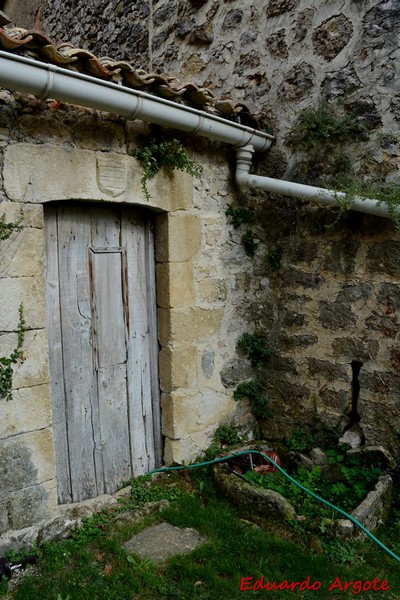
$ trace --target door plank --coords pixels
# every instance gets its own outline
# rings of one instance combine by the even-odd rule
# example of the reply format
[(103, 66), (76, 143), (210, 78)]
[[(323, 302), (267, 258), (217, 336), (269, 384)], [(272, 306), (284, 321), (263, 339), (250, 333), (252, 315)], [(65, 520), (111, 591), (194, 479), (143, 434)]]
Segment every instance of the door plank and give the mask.
[(103, 487), (101, 463), (101, 443), (99, 429), (97, 386), (93, 373), (91, 326), (90, 315), (80, 312), (83, 297), (90, 298), (89, 283), (88, 254), (87, 248), (90, 244), (90, 224), (88, 212), (71, 206), (57, 208), (58, 225), (59, 273), (60, 289), (60, 303), (62, 319), (61, 328), (62, 332), (65, 387), (65, 396), (71, 487), (73, 502), (96, 496), (102, 492)]
[(127, 358), (125, 329), (123, 277), (124, 255), (122, 250), (111, 252), (98, 252), (94, 249), (89, 249), (89, 263), (93, 318), (92, 322), (93, 328), (93, 349), (95, 356), (97, 369), (103, 367), (125, 363)]
[(98, 389), (100, 412), (100, 423), (104, 481), (104, 493), (113, 493), (122, 486), (123, 482), (132, 476), (130, 449), (130, 443), (126, 384), (126, 364), (121, 364), (98, 368)]
[(123, 213), (121, 231), (121, 243), (127, 250), (127, 257), (129, 277), (129, 310), (131, 326), (128, 342), (128, 392), (129, 412), (131, 431), (131, 446), (133, 471), (139, 474), (144, 473), (154, 467), (154, 425), (151, 401), (151, 386), (149, 352), (148, 342), (149, 338), (148, 299), (146, 277), (146, 251), (147, 241), (142, 220), (136, 215), (128, 213)]
[(57, 211), (55, 207), (45, 207), (45, 245), (46, 291), (47, 319), (47, 327), (49, 343), (49, 353), (51, 360), (51, 376), (50, 380), (52, 403), (53, 427), (55, 447), (58, 488), (58, 502), (72, 502), (72, 498), (66, 416), (65, 412), (63, 359), (60, 302), (58, 258), (57, 223)]
[(147, 255), (147, 265), (146, 270), (147, 274), (148, 294), (147, 300), (148, 304), (149, 334), (149, 351), (151, 387), (151, 401), (153, 418), (154, 458), (154, 466), (160, 466), (162, 462), (161, 412), (161, 405), (159, 375), (158, 365), (159, 351), (157, 324), (156, 280), (156, 270), (155, 247), (154, 230), (151, 222), (148, 219), (145, 225), (146, 230), (148, 254)]

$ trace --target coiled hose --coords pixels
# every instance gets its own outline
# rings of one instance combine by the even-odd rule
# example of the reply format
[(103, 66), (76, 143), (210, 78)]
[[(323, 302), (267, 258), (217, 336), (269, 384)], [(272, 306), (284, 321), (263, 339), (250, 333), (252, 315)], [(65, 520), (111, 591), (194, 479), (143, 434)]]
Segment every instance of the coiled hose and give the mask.
[(301, 484), (292, 477), (279, 465), (269, 456), (260, 451), (254, 450), (248, 450), (239, 452), (223, 457), (199, 463), (181, 466), (167, 467), (156, 468), (149, 472), (150, 475), (159, 472), (163, 472), (186, 469), (190, 469), (208, 466), (214, 464), (228, 461), (238, 456), (251, 454), (260, 455), (270, 463), (286, 477), (292, 483), (298, 487), (318, 501), (324, 504), (330, 508), (338, 512), (353, 523), (357, 527), (361, 530), (381, 548), (397, 561), (400, 562), (400, 558), (369, 531), (365, 526), (352, 516), (333, 504), (319, 496)]

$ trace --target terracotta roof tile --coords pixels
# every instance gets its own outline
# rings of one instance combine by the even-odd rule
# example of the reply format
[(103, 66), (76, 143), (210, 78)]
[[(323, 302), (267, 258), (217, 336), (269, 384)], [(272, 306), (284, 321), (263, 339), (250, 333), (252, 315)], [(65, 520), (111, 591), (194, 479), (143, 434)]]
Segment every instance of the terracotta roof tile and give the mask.
[(115, 60), (107, 56), (103, 57), (98, 57), (88, 50), (76, 47), (69, 43), (55, 44), (48, 36), (36, 31), (5, 25), (0, 28), (0, 49), (28, 56), (35, 59), (105, 80), (121, 84), (130, 88), (137, 89), (219, 115), (253, 127), (257, 127), (257, 122), (250, 112), (247, 106), (241, 103), (235, 103), (232, 99), (224, 97), (216, 98), (208, 88), (197, 85), (191, 82), (180, 82), (175, 78), (164, 74), (150, 73), (142, 69), (135, 68), (128, 62), (120, 60)]

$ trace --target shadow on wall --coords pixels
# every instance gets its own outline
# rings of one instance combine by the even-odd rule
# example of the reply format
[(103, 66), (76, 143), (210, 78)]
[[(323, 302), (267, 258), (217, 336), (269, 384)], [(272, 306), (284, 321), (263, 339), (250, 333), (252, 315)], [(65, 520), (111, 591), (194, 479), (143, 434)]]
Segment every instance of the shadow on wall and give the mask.
[(40, 0), (2, 0), (0, 3), (0, 10), (4, 12), (7, 17), (11, 20), (12, 24), (21, 27), (28, 29), (35, 29), (40, 31), (40, 13), (43, 2)]

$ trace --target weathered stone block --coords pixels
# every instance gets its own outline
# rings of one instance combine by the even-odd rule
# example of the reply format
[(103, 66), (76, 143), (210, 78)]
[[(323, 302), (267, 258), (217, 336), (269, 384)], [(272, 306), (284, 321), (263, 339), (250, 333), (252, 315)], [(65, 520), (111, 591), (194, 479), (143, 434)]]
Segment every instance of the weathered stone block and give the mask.
[(206, 277), (199, 281), (199, 290), (200, 298), (201, 302), (203, 302), (211, 304), (225, 302), (227, 297), (228, 292), (227, 287), (227, 281), (210, 277)]
[(212, 377), (214, 370), (215, 352), (212, 350), (205, 350), (202, 354), (201, 361), (202, 371), (204, 376), (208, 379)]
[(43, 256), (43, 230), (24, 228), (22, 231), (14, 233), (12, 237), (2, 242), (1, 268), (2, 276), (15, 277), (41, 277), (44, 271)]
[(332, 348), (340, 360), (346, 359), (350, 361), (355, 360), (363, 362), (367, 360), (376, 359), (379, 349), (379, 342), (376, 340), (368, 340), (352, 337), (344, 337), (342, 338), (335, 338), (332, 343)]
[[(349, 417), (351, 409), (351, 390), (349, 384), (348, 389), (335, 389), (335, 388), (339, 388), (339, 382), (335, 381), (336, 384), (334, 389), (326, 386), (321, 390), (319, 396), (323, 400), (326, 410), (345, 419)], [(331, 385), (333, 384), (329, 380), (325, 382)]]
[(28, 527), (36, 522), (47, 518), (57, 510), (56, 479), (48, 481), (9, 493), (4, 496), (0, 495), (0, 505), (6, 505), (9, 520), (7, 529), (10, 528), (18, 530)]
[(353, 33), (353, 27), (351, 22), (343, 14), (339, 14), (322, 23), (313, 33), (313, 40), (315, 52), (324, 58), (329, 61), (336, 57), (345, 47), (349, 42)]
[[(5, 214), (5, 220), (8, 222), (15, 222), (21, 219), (21, 225), (28, 228), (42, 229), (44, 221), (43, 214), (43, 205), (34, 205), (21, 202), (12, 202), (2, 201), (0, 205), (0, 214)], [(18, 233), (14, 234), (18, 236)]]
[(301, 287), (313, 289), (319, 289), (324, 282), (324, 280), (319, 273), (311, 273), (300, 270), (302, 269), (290, 268), (286, 268), (283, 272), (279, 272), (278, 275), (287, 286), (294, 287)]
[(324, 301), (319, 301), (319, 317), (318, 319), (322, 326), (331, 330), (344, 329), (357, 322), (357, 316), (352, 311), (350, 307), (347, 303), (337, 300), (331, 303)]
[(285, 75), (282, 82), (278, 87), (277, 93), (280, 99), (290, 101), (298, 99), (305, 95), (312, 86), (313, 87), (315, 74), (312, 65), (304, 63), (293, 66)]
[(134, 203), (166, 210), (174, 210), (188, 207), (192, 203), (191, 178), (187, 173), (174, 172), (169, 178), (164, 172), (159, 174), (148, 182), (149, 200), (145, 196), (140, 183), (142, 171), (139, 162), (132, 157), (113, 152), (102, 152), (57, 146), (48, 144), (34, 145), (21, 143), (6, 147), (3, 174), (5, 191), (11, 200), (36, 203), (43, 203), (54, 200), (81, 200), (116, 201), (126, 203)]
[(232, 401), (227, 395), (219, 393), (209, 389), (206, 389), (200, 393), (190, 396), (179, 391), (163, 395), (161, 404), (162, 408), (162, 433), (172, 439), (179, 439), (196, 432), (202, 432), (206, 431), (210, 428), (216, 429), (219, 423), (228, 416), (232, 405)]
[(210, 445), (206, 443), (204, 446), (197, 446), (190, 436), (185, 436), (187, 437), (177, 440), (168, 438), (165, 438), (164, 453), (164, 461), (166, 465), (181, 464), (185, 464), (199, 456), (201, 449)]
[[(159, 207), (172, 212), (175, 211), (190, 209), (193, 205), (193, 178), (189, 173), (179, 170), (175, 170), (171, 173), (162, 169), (155, 177), (148, 182), (148, 188), (150, 195), (150, 206)], [(139, 167), (140, 171), (141, 174), (141, 167)]]
[[(367, 496), (361, 504), (352, 512), (352, 516), (356, 519), (370, 531), (374, 531), (383, 523), (387, 520), (390, 508), (393, 486), (393, 481), (389, 475), (382, 475), (379, 479), (375, 487)], [(340, 520), (340, 532), (343, 537), (353, 537), (359, 539), (366, 537), (362, 530), (355, 528), (353, 524), (348, 520)]]
[(289, 521), (295, 518), (295, 511), (292, 505), (280, 494), (273, 490), (253, 486), (233, 474), (228, 472), (224, 466), (220, 465), (216, 465), (213, 470), (216, 483), (219, 490), (235, 504), (252, 516), (256, 515), (277, 520), (282, 520)]
[(239, 26), (243, 19), (243, 11), (239, 9), (235, 9), (228, 12), (222, 24), (222, 30), (224, 31), (235, 28)]
[(325, 360), (318, 359), (310, 357), (305, 360), (308, 364), (308, 371), (311, 376), (320, 375), (324, 376), (327, 380), (332, 381), (338, 379), (343, 379), (350, 382), (351, 376), (351, 371), (350, 366), (347, 366)]
[(0, 449), (0, 479), (2, 483), (1, 490), (3, 494), (36, 485), (36, 484), (54, 479), (55, 475), (54, 470), (54, 458), (53, 435), (49, 427), (40, 431), (32, 432), (16, 436), (2, 441)]
[(273, 17), (287, 12), (295, 8), (299, 4), (300, 0), (270, 0), (269, 4), (268, 4), (266, 13), (268, 17)]
[(156, 260), (163, 262), (184, 262), (189, 261), (197, 255), (200, 249), (200, 221), (197, 216), (179, 212), (160, 216), (157, 220), (156, 243)]
[(13, 391), (13, 396), (12, 401), (1, 401), (1, 411), (2, 417), (0, 421), (0, 439), (19, 434), (44, 429), (50, 426), (52, 418), (50, 392), (48, 384), (44, 384), (28, 388), (23, 388)]
[(286, 42), (286, 38), (285, 29), (280, 29), (282, 30), (276, 32), (269, 37), (266, 42), (267, 47), (272, 54), (277, 57), (282, 58), (288, 58), (289, 54), (288, 46)]
[(81, 117), (74, 120), (72, 131), (72, 138), (76, 145), (82, 148), (93, 150), (111, 151), (118, 152), (124, 151), (125, 147), (125, 135), (122, 125), (114, 122), (108, 122), (101, 120), (97, 120), (95, 128), (93, 125), (93, 117)]
[(378, 274), (386, 274), (392, 276), (398, 276), (400, 269), (400, 242), (396, 240), (384, 240), (370, 247), (367, 253), (367, 264), (368, 270), (371, 275)]
[(48, 340), (46, 330), (34, 330), (26, 332), (23, 346), (24, 360), (16, 365), (14, 369), (13, 385), (14, 389), (23, 388), (44, 384), (49, 382), (48, 360)]
[(24, 307), (24, 318), (26, 323), (26, 327), (30, 329), (39, 329), (44, 327), (46, 323), (45, 298), (45, 290), (43, 277), (38, 275), (34, 277), (9, 277), (0, 278), (0, 331), (17, 331), (19, 320), (19, 307), (22, 303)]
[(159, 326), (158, 330), (160, 342), (162, 346), (167, 346), (168, 344), (181, 343), (198, 340), (210, 337), (218, 331), (222, 321), (224, 309), (206, 309), (195, 307), (188, 309), (171, 310), (159, 308), (158, 313), (158, 322)]
[(296, 23), (295, 28), (295, 34), (294, 41), (301, 41), (306, 37), (307, 33), (311, 31), (311, 26), (313, 17), (315, 13), (315, 9), (307, 8), (299, 13)]
[(250, 364), (238, 358), (235, 358), (227, 364), (224, 367), (221, 371), (220, 374), (222, 384), (226, 387), (232, 387), (238, 385), (242, 380), (250, 379), (253, 375), (253, 370)]
[(23, 115), (15, 125), (21, 137), (24, 141), (31, 139), (35, 143), (63, 143), (69, 141), (71, 137), (71, 133), (68, 126), (54, 119), (47, 115), (39, 115)]
[(188, 346), (176, 348), (163, 348), (159, 355), (159, 365), (160, 387), (163, 392), (170, 392), (174, 389), (183, 387), (183, 388), (195, 386), (197, 381), (197, 348)]
[(157, 266), (157, 303), (159, 307), (166, 308), (176, 307), (179, 308), (192, 305), (194, 302), (194, 296), (193, 268), (190, 262), (174, 262), (172, 263), (159, 263)]

